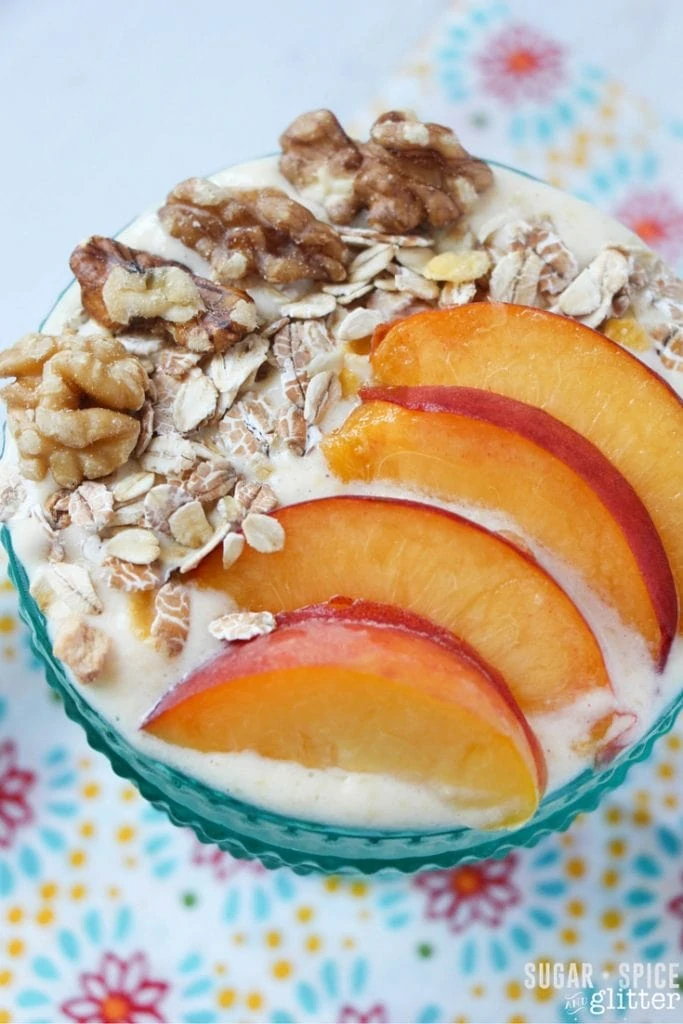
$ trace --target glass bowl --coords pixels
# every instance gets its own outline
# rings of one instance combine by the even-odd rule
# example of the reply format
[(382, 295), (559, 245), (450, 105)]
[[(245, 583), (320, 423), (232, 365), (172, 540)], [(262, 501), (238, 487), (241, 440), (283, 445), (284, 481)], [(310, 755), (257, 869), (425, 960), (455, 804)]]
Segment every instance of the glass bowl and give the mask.
[[(288, 867), (297, 873), (372, 874), (406, 873), (451, 868), (455, 865), (490, 858), (501, 858), (517, 847), (532, 847), (549, 833), (566, 830), (577, 815), (594, 809), (605, 795), (619, 786), (632, 766), (648, 758), (655, 742), (670, 730), (683, 706), (683, 678), (679, 695), (662, 712), (647, 733), (608, 764), (586, 771), (545, 796), (532, 820), (514, 830), (492, 831), (464, 828), (445, 828), (388, 831), (334, 826), (290, 817), (246, 803), (148, 756), (133, 746), (90, 705), (52, 650), (44, 616), (30, 594), (27, 574), (14, 549), (9, 526), (0, 524), (0, 541), (7, 552), (9, 575), (18, 592), (20, 616), (29, 629), (32, 648), (44, 668), (48, 683), (61, 697), (67, 715), (83, 727), (89, 744), (108, 758), (116, 774), (134, 783), (149, 803), (164, 811), (175, 825), (191, 828), (202, 842), (215, 844), (237, 858), (258, 859), (269, 868)], [(527, 178), (537, 179), (516, 169), (488, 161)], [(4, 430), (0, 429), (0, 458), (4, 447)], [(71, 286), (58, 297), (55, 307)]]

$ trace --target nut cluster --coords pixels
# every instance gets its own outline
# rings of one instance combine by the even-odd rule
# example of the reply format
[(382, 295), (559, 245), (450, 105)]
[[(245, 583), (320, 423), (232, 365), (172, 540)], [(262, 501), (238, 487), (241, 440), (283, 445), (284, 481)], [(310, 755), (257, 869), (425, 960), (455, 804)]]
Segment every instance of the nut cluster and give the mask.
[(251, 297), (239, 289), (225, 287), (191, 273), (184, 265), (155, 256), (147, 252), (130, 248), (112, 239), (94, 236), (74, 250), (69, 264), (80, 285), (84, 310), (101, 325), (114, 333), (143, 330), (158, 334), (193, 352), (222, 352), (257, 326), (256, 310)]
[(178, 185), (169, 195), (159, 214), (162, 223), (167, 230), (210, 262), (219, 281), (229, 283), (251, 274), (257, 274), (270, 283), (289, 283), (303, 279), (341, 281), (346, 277), (346, 249), (335, 229), (313, 217), (308, 209), (275, 188), (248, 189), (220, 188), (206, 179), (192, 178)]
[(372, 126), (368, 143), (357, 143), (350, 138), (330, 111), (320, 110), (301, 115), (281, 136), (282, 155), (280, 167), (285, 177), (307, 195), (322, 202), (330, 219), (336, 223), (347, 224), (362, 210), (366, 210), (370, 226), (391, 232), (404, 232), (422, 228), (443, 228), (456, 224), (473, 205), (478, 195), (491, 186), (493, 178), (489, 165), (469, 155), (450, 129), (433, 123), (424, 123), (403, 111), (390, 111), (380, 116)]
[(96, 479), (109, 474), (125, 463), (136, 445), (140, 431), (139, 420), (130, 414), (142, 408), (149, 382), (145, 370), (136, 358), (129, 356), (122, 344), (113, 338), (65, 336), (28, 335), (0, 355), (0, 376), (17, 378), (2, 393), (8, 407), (10, 422), (20, 455), (22, 472), (28, 479), (42, 480), (49, 469), (58, 485), (74, 487), (84, 479)]

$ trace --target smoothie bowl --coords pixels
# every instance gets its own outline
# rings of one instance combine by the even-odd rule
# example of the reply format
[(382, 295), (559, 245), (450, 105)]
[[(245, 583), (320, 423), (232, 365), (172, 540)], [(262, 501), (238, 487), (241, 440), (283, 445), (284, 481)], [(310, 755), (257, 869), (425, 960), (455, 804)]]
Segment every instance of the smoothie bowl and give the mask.
[(184, 182), (115, 239), (95, 235), (76, 247), (69, 262), (75, 278), (40, 329), (0, 355), (8, 422), (0, 479), (1, 537), (36, 651), (70, 715), (84, 726), (91, 744), (176, 822), (233, 854), (300, 871), (411, 871), (493, 856), (533, 842), (596, 804), (671, 726), (683, 702), (683, 661), (678, 598), (683, 582), (683, 285), (630, 231), (586, 205), (508, 168), (490, 166), (466, 153), (451, 130), (394, 111), (377, 118), (368, 142), (352, 141), (329, 111), (302, 115), (282, 134), (282, 154)]

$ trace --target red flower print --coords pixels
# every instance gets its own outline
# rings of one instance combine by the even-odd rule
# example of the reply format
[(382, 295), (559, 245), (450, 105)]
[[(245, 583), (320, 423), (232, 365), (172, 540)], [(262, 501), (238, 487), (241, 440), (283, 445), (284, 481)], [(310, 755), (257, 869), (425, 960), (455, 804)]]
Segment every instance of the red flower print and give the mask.
[(104, 953), (97, 973), (81, 973), (80, 980), (82, 994), (63, 1003), (59, 1010), (71, 1020), (83, 1024), (144, 1024), (164, 1021), (159, 1005), (169, 987), (168, 983), (151, 979), (148, 974), (149, 967), (146, 954), (139, 952), (132, 955), (129, 960), (119, 959), (114, 953)]
[(488, 41), (486, 51), (478, 56), (477, 63), (481, 76), (481, 87), (483, 91), (507, 103), (513, 103), (523, 100), (546, 101), (551, 93), (565, 80), (565, 52), (563, 47), (553, 40), (542, 35), (532, 28), (522, 25), (515, 25), (505, 29)]
[(195, 839), (190, 861), (196, 865), (209, 868), (217, 881), (224, 881), (239, 873), (257, 875), (266, 873), (266, 869), (258, 860), (236, 860), (217, 846), (202, 843)]
[(634, 192), (624, 200), (615, 213), (616, 217), (629, 227), (642, 238), (644, 242), (670, 260), (676, 259), (683, 251), (683, 207), (678, 204), (672, 193), (663, 188), (654, 190)]
[(426, 917), (430, 920), (445, 919), (451, 931), (457, 933), (464, 931), (467, 927), (477, 921), (489, 927), (500, 925), (507, 910), (520, 902), (520, 893), (510, 879), (517, 863), (517, 857), (513, 854), (502, 860), (492, 860), (463, 866), (450, 871), (427, 873), (416, 877), (415, 884), (427, 893)]
[[(668, 912), (681, 920), (681, 932), (679, 940), (679, 946), (683, 951), (683, 891), (678, 896), (674, 897), (667, 905)], [(683, 875), (681, 875), (681, 880), (683, 883)]]
[(389, 1018), (384, 1005), (376, 1004), (366, 1012), (359, 1011), (350, 1006), (346, 1005), (341, 1009), (338, 1020), (339, 1024), (387, 1024)]
[(33, 818), (33, 812), (27, 802), (27, 794), (35, 784), (36, 776), (32, 771), (17, 767), (17, 749), (14, 742), (9, 739), (0, 743), (0, 848), (8, 848), (12, 842), (16, 831), (21, 827), (31, 822)]

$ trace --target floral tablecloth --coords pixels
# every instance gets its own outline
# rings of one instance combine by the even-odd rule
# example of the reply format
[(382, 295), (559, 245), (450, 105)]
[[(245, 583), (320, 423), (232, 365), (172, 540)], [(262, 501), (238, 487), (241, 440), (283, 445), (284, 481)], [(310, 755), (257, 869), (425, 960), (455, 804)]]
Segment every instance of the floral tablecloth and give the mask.
[[(682, 1021), (681, 1002), (672, 1012), (640, 1008), (602, 1012), (592, 996), (603, 988), (603, 1011), (617, 991), (619, 964), (674, 963), (683, 959), (683, 728), (679, 726), (605, 804), (564, 833), (504, 860), (401, 880), (306, 878), (234, 860), (167, 822), (93, 752), (46, 687), (18, 619), (11, 584), (0, 575), (0, 1021), (92, 1021), (539, 1022), (605, 1020)], [(470, 149), (526, 169), (613, 211), (674, 263), (683, 256), (683, 124), (664, 118), (557, 40), (515, 20), (502, 3), (455, 4), (435, 33), (388, 84), (367, 115), (389, 106), (413, 107), (423, 116), (456, 126)], [(544, 987), (541, 965), (590, 964), (594, 987)]]

